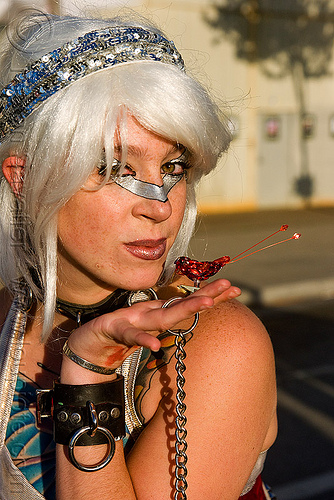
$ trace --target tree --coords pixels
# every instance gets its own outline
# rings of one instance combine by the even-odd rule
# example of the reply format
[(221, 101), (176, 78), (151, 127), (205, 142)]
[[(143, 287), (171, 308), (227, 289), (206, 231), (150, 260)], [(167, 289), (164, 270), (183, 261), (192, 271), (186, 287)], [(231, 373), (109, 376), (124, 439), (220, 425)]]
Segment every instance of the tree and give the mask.
[(305, 78), (316, 78), (330, 74), (330, 64), (332, 57), (334, 34), (334, 0), (218, 0), (212, 7), (212, 15), (206, 15), (205, 20), (222, 36), (234, 43), (237, 57), (252, 63), (258, 63), (262, 71), (269, 77), (280, 78), (291, 75), (297, 102), (300, 126), (300, 143), (301, 157), (300, 176), (296, 181), (295, 190), (305, 199), (309, 199), (313, 190), (313, 184), (309, 171), (306, 140), (308, 136), (308, 130), (306, 120), (308, 110), (304, 92)]

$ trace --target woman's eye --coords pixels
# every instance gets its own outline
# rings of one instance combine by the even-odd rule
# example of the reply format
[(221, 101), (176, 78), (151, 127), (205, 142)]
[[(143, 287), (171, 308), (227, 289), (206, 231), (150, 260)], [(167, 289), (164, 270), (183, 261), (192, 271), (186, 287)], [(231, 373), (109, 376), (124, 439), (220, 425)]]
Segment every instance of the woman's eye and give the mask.
[[(115, 158), (114, 158), (112, 163), (111, 170), (110, 179), (112, 180), (116, 175), (125, 176), (132, 175), (130, 176), (135, 176), (136, 172), (128, 165), (126, 165), (122, 167), (122, 165), (121, 161)], [(101, 175), (105, 175), (107, 166), (106, 160), (101, 160), (98, 168), (99, 170), (99, 174)]]
[(111, 174), (112, 176), (119, 175), (123, 177), (126, 176), (130, 175), (132, 176), (136, 176), (136, 172), (128, 165), (126, 164), (122, 166), (122, 162), (118, 159), (114, 158), (112, 165), (112, 169)]
[(134, 177), (135, 175), (136, 177), (136, 173), (129, 165), (125, 165), (122, 170), (121, 172), (121, 176), (123, 177), (125, 176), (129, 176), (129, 175)]
[(114, 158), (112, 163), (111, 172), (111, 176), (116, 175), (118, 172), (121, 166), (121, 162), (118, 160)]
[[(104, 176), (106, 175), (107, 166), (107, 162), (104, 156), (100, 161), (99, 165), (98, 166), (98, 171), (99, 175)], [(114, 159), (112, 165), (111, 170), (111, 174), (110, 176), (111, 178), (117, 174), (121, 164), (118, 160)]]
[(185, 163), (180, 161), (179, 161), (175, 161), (177, 162), (169, 162), (161, 166), (162, 173), (166, 174), (179, 175), (185, 172), (185, 170), (190, 167)]

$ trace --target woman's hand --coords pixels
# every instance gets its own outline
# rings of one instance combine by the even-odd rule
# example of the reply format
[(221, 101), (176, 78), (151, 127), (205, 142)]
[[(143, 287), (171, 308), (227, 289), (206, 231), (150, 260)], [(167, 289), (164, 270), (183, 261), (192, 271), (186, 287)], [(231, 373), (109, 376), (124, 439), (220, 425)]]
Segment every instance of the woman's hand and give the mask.
[(154, 351), (158, 351), (160, 347), (160, 342), (157, 336), (160, 332), (173, 328), (179, 323), (192, 317), (196, 313), (212, 307), (218, 303), (239, 296), (241, 292), (237, 287), (231, 286), (230, 282), (224, 279), (220, 279), (206, 285), (191, 295), (174, 302), (167, 308), (162, 308), (164, 301), (158, 300), (137, 303), (128, 308), (123, 308), (108, 314), (99, 317), (74, 330), (69, 339), (69, 346), (76, 354), (95, 364), (111, 368), (117, 368), (130, 353), (140, 346), (146, 347)]

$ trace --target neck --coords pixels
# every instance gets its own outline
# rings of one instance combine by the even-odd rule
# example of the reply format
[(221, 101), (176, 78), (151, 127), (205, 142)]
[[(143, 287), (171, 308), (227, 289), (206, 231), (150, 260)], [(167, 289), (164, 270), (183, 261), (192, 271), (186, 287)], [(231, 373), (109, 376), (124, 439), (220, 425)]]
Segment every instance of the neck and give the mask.
[(85, 304), (78, 304), (62, 300), (63, 299), (58, 298), (56, 304), (56, 311), (62, 315), (74, 320), (78, 326), (106, 313), (111, 312), (124, 306), (127, 302), (129, 292), (121, 289), (117, 289), (104, 299), (96, 303), (87, 305)]

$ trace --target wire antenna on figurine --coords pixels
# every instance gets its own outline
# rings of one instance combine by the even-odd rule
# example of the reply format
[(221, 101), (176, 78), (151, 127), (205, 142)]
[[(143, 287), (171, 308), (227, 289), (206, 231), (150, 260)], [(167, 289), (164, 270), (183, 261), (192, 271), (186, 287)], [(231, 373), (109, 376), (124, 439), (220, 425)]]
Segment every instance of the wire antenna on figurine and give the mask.
[(290, 237), (275, 243), (266, 246), (256, 250), (253, 252), (247, 253), (245, 256), (244, 254), (278, 233), (282, 231), (286, 231), (288, 229), (288, 225), (282, 225), (281, 228), (252, 246), (247, 249), (236, 256), (231, 260), (227, 263), (233, 263), (263, 250), (268, 249), (275, 246), (280, 244), (291, 240), (298, 239), (302, 236), (301, 235), (300, 233), (295, 233)]
[(250, 252), (254, 248), (265, 241), (282, 231), (286, 231), (289, 226), (285, 224), (276, 231), (237, 255), (231, 260), (229, 256), (224, 256), (212, 261), (199, 261), (183, 256), (178, 258), (175, 262), (176, 268), (175, 270), (177, 274), (184, 275), (193, 281), (195, 287), (199, 287), (200, 281), (203, 281), (215, 275), (221, 268), (230, 263), (234, 263), (242, 259), (261, 251), (291, 240), (295, 240), (301, 237), (301, 233), (294, 233), (291, 237)]

